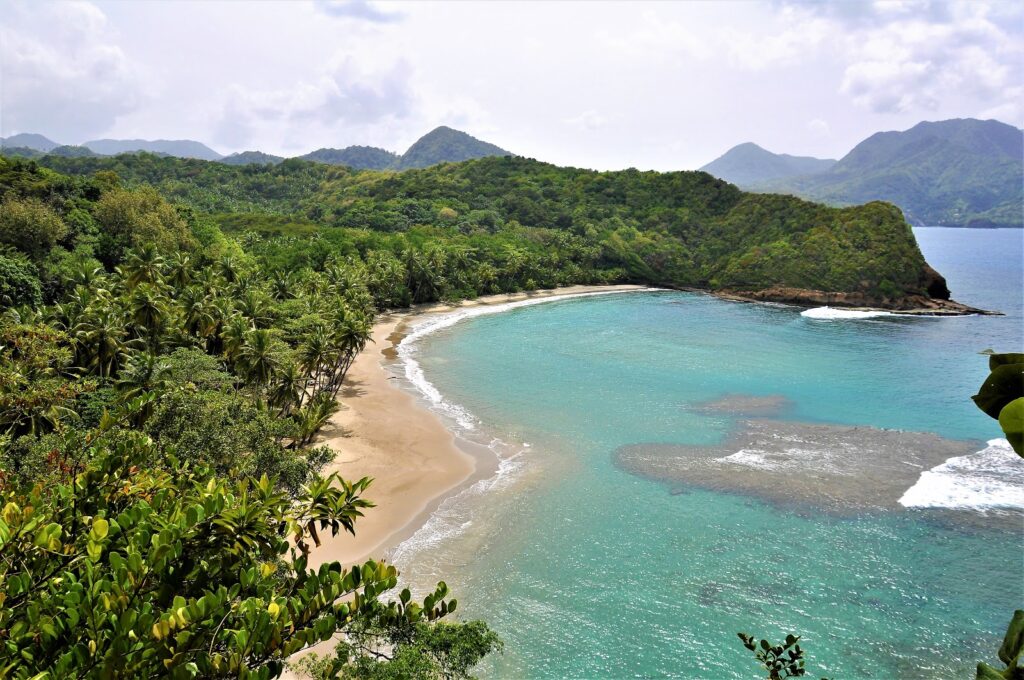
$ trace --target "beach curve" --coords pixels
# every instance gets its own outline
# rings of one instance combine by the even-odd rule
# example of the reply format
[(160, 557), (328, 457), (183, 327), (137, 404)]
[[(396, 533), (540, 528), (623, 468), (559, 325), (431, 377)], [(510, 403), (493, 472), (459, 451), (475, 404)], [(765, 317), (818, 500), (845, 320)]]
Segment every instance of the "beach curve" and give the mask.
[[(616, 285), (608, 286), (575, 286), (531, 292), (485, 296), (455, 304), (429, 304), (381, 315), (374, 323), (371, 342), (356, 359), (349, 372), (339, 398), (343, 407), (323, 430), (316, 444), (331, 446), (337, 457), (323, 472), (337, 472), (350, 481), (366, 476), (374, 479), (365, 496), (377, 505), (356, 522), (356, 535), (322, 536), (322, 544), (310, 553), (311, 566), (334, 561), (348, 565), (383, 556), (423, 527), (442, 501), (496, 472), (499, 461), (457, 437), (432, 405), (437, 405), (441, 395), (430, 393), (430, 383), (408, 374), (419, 369), (408, 355), (403, 365), (410, 383), (418, 391), (403, 388), (390, 368), (399, 358), (399, 346), (414, 331), (414, 322), (432, 317), (437, 320), (428, 328), (420, 328), (416, 338), (478, 314), (501, 312), (530, 304), (604, 294), (654, 290), (640, 285)], [(454, 422), (460, 422), (460, 414), (449, 413)], [(461, 425), (473, 427), (462, 415)], [(453, 315), (473, 308), (474, 313)]]

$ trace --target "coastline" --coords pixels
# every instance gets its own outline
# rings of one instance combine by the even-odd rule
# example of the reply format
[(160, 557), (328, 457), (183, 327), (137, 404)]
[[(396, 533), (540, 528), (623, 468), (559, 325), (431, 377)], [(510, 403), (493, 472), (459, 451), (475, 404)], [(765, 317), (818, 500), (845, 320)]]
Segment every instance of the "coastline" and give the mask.
[(322, 545), (309, 554), (312, 567), (333, 560), (348, 565), (383, 556), (417, 531), (444, 499), (494, 472), (498, 464), (491, 452), (455, 436), (439, 415), (428, 408), (417, 395), (397, 384), (387, 365), (397, 357), (397, 348), (408, 332), (412, 320), (467, 308), (590, 294), (650, 290), (644, 285), (612, 285), (608, 286), (576, 286), (523, 293), (490, 295), (454, 304), (434, 303), (382, 315), (373, 323), (372, 340), (353, 363), (339, 397), (343, 408), (336, 414), (315, 443), (332, 447), (337, 458), (324, 469), (328, 473), (338, 471), (345, 479), (355, 480), (365, 476), (375, 478), (365, 496), (376, 504), (357, 521), (355, 537), (347, 533), (322, 537)]

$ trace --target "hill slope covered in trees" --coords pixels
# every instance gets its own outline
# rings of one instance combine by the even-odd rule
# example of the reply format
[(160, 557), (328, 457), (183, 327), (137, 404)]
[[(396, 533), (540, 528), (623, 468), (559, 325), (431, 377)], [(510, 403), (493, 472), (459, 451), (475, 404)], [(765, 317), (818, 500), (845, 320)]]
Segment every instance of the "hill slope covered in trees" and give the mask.
[[(112, 171), (131, 185), (150, 184), (172, 201), (211, 215), (228, 230), (310, 239), (340, 243), (355, 238), (390, 243), (383, 249), (398, 253), (411, 239), (436, 250), (454, 246), (473, 253), (463, 265), (475, 270), (485, 262), (497, 269), (516, 269), (501, 285), (470, 285), (472, 293), (600, 281), (631, 282), (732, 291), (762, 291), (773, 288), (804, 289), (849, 294), (836, 302), (917, 308), (928, 293), (942, 298), (945, 284), (926, 265), (910, 229), (897, 208), (881, 203), (849, 208), (832, 208), (787, 196), (750, 194), (702, 172), (600, 172), (555, 166), (527, 159), (495, 157), (398, 173), (360, 171), (293, 160), (274, 166), (231, 167), (216, 163), (138, 155), (109, 158), (45, 158), (40, 161), (60, 172), (81, 175)], [(287, 241), (294, 250), (311, 247), (309, 242)], [(510, 249), (523, 254), (525, 262), (509, 255)]]
[(863, 141), (826, 172), (763, 182), (750, 187), (757, 191), (784, 192), (832, 204), (847, 205), (882, 199), (897, 204), (914, 224), (986, 227), (1024, 227), (1024, 131), (995, 120), (956, 119), (938, 122), (923, 122), (906, 131), (880, 132)]

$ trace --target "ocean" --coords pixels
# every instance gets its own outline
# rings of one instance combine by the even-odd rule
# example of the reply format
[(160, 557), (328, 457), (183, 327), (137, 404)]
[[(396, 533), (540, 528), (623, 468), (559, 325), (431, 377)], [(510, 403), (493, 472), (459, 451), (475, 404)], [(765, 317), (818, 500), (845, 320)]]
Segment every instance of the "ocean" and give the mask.
[(483, 678), (763, 678), (736, 632), (779, 640), (789, 633), (802, 635), (810, 676), (840, 678), (970, 678), (979, 659), (992, 662), (1013, 609), (1024, 605), (1024, 463), (1007, 446), (996, 423), (969, 400), (989, 372), (982, 350), (1021, 351), (1024, 346), (1022, 230), (914, 229), (927, 260), (947, 277), (954, 299), (1006, 315), (923, 319), (888, 315), (848, 318), (829, 311), (729, 302), (693, 292), (643, 291), (473, 309), (417, 322), (390, 368), (464, 439), (489, 448), (498, 459), (496, 472), (444, 501), (425, 526), (390, 555), (416, 590), (443, 577), (459, 599), (460, 617), (486, 619), (505, 641), (505, 652), (488, 659), (479, 671)]

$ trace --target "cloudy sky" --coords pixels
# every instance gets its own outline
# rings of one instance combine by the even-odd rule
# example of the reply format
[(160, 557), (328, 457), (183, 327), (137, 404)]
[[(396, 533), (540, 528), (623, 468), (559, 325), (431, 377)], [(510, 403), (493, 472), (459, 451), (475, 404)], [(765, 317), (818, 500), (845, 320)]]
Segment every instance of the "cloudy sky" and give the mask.
[(1024, 121), (1024, 2), (842, 2), (585, 3), (459, 2), (437, 4), (326, 0), (311, 2), (59, 2), (4, 0), (0, 4), (0, 136), (36, 131), (64, 144), (99, 138), (193, 138), (224, 152), (252, 149), (293, 156), (320, 147), (368, 144), (401, 151), (431, 128), (445, 123), (520, 154), (561, 164), (598, 168), (685, 169), (699, 167), (739, 142), (753, 141), (773, 151), (836, 158), (877, 130), (905, 129), (920, 121), (962, 117), (995, 118), (1020, 127)]

